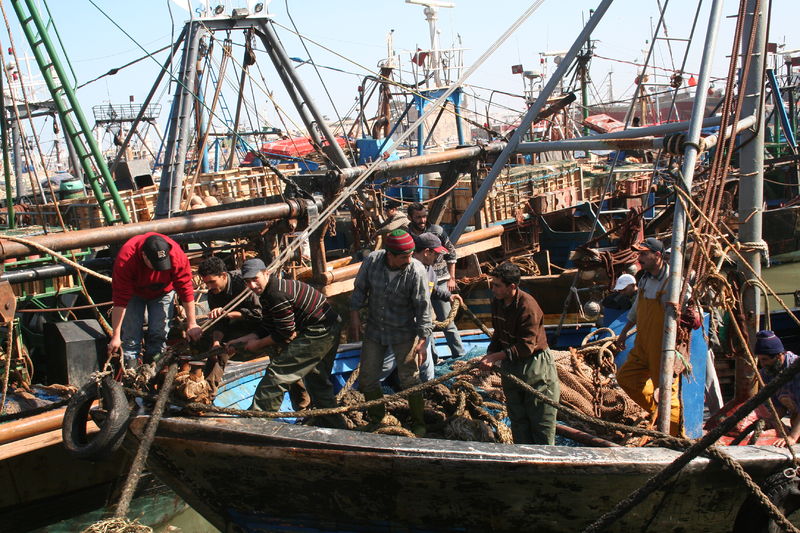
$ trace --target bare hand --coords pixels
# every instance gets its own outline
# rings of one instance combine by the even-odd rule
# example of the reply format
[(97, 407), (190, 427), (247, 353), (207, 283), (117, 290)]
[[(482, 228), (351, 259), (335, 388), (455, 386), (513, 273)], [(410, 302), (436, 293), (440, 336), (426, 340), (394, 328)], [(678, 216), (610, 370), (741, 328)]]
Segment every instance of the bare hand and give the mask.
[(455, 278), (451, 276), (447, 281), (447, 287), (448, 289), (451, 293), (456, 291), (457, 289), (457, 283)]
[(772, 445), (779, 448), (783, 448), (787, 447), (787, 443), (788, 441), (788, 446), (792, 446), (792, 445), (796, 444), (796, 439), (792, 437), (787, 435), (786, 439), (779, 439)]
[(480, 367), (484, 370), (491, 370), (495, 364), (505, 359), (507, 355), (503, 352), (496, 352), (487, 354), (480, 359)]
[(426, 343), (424, 342), (417, 346), (415, 350), (417, 357), (417, 361), (418, 367), (423, 365), (427, 357)]
[(107, 352), (110, 357), (116, 354), (121, 352), (121, 341), (120, 337), (115, 335), (110, 340), (107, 347)]
[(626, 347), (626, 343), (627, 335), (620, 335), (617, 339), (614, 344), (615, 348), (619, 351), (623, 351)]
[(207, 315), (209, 319), (215, 319), (223, 315), (224, 311), (223, 308), (219, 307), (211, 310)]
[(247, 342), (244, 346), (245, 349), (250, 352), (256, 352), (260, 351), (261, 347), (259, 340), (261, 339), (252, 339), (248, 341)]
[(187, 334), (188, 338), (192, 341), (196, 341), (201, 338), (203, 334), (203, 330), (195, 324), (189, 326), (187, 330)]

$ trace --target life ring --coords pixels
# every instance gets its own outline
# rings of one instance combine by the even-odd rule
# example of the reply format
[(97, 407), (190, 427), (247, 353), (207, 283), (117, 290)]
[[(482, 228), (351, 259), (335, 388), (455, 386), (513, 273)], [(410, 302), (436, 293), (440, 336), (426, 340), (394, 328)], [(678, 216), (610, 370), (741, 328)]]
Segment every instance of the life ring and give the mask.
[[(787, 468), (769, 476), (761, 485), (762, 490), (769, 499), (781, 512), (785, 516), (789, 516), (800, 508), (800, 479), (795, 468)], [(783, 530), (767, 513), (752, 494), (746, 498), (737, 515), (732, 533), (776, 533)]]
[[(121, 384), (113, 379), (111, 375), (105, 375), (99, 383), (93, 381), (83, 386), (69, 401), (62, 424), (62, 436), (65, 448), (74, 457), (87, 460), (99, 460), (108, 456), (119, 448), (126, 430), (130, 412), (130, 408)], [(87, 423), (90, 419), (89, 412), (94, 400), (102, 399), (102, 405), (106, 413), (105, 420), (97, 422), (101, 430), (90, 435), (87, 431)]]

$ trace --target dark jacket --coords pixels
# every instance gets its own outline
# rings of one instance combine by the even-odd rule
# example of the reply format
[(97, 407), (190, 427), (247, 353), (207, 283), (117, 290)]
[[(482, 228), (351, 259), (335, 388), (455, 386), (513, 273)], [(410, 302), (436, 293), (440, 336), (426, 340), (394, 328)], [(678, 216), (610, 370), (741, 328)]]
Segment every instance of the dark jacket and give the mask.
[[(255, 329), (261, 320), (262, 316), (262, 311), (261, 304), (257, 295), (251, 294), (233, 310), (242, 313), (242, 319), (233, 321), (227, 317), (221, 320), (214, 326), (214, 330), (225, 332), (234, 326), (238, 330), (243, 330), (250, 326)], [(244, 281), (241, 277), (240, 270), (228, 271), (228, 282), (225, 290), (218, 294), (213, 294), (209, 292), (207, 296), (209, 310), (224, 307), (235, 298), (244, 290), (246, 286)]]
[(544, 315), (536, 300), (529, 294), (521, 290), (517, 290), (517, 294), (511, 304), (507, 306), (500, 300), (493, 298), (491, 303), (492, 321), (494, 332), (486, 353), (505, 351), (507, 360), (514, 361), (527, 359), (537, 352), (548, 348), (547, 340), (543, 322)]

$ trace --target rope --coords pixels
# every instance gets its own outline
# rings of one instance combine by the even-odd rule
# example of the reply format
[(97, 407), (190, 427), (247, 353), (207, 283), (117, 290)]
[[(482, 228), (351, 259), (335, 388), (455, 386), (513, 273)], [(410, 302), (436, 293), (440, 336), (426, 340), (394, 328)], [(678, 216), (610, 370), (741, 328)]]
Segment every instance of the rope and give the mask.
[(65, 399), (57, 401), (47, 405), (26, 410), (15, 413), (0, 416), (0, 424), (7, 422), (50, 411), (58, 408), (63, 407), (69, 403), (70, 398), (65, 398)]
[(164, 411), (178, 368), (178, 364), (173, 361), (165, 377), (147, 427), (138, 449), (125, 483), (123, 491), (115, 513), (115, 518), (123, 518), (127, 513), (135, 490), (142, 472), (159, 423)]
[(0, 401), (0, 412), (4, 411), (10, 374), (11, 363), (11, 359), (14, 343), (14, 328), (13, 326), (14, 322), (12, 318), (7, 324), (7, 335), (6, 358), (6, 365), (3, 382), (2, 394), (2, 398)]
[(433, 328), (441, 330), (448, 327), (452, 323), (456, 316), (461, 305), (461, 301), (460, 297), (454, 299), (451, 303), (451, 308), (449, 313), (446, 318), (442, 321), (433, 320)]
[[(693, 444), (672, 463), (650, 479), (646, 483), (584, 530), (584, 533), (592, 533), (605, 530), (615, 521), (623, 516), (634, 507), (643, 501), (648, 495), (662, 487), (665, 482), (693, 459), (713, 445), (720, 437), (735, 427), (736, 424), (783, 386), (795, 377), (800, 371), (800, 359), (782, 371), (760, 391), (741, 406), (718, 426)], [(777, 508), (768, 501), (762, 491), (757, 486), (753, 486), (747, 485), (765, 506), (769, 514), (787, 531), (799, 531), (790, 524)], [(665, 437), (665, 439), (682, 444), (690, 442), (685, 440), (672, 437)], [(534, 395), (538, 392), (531, 388), (530, 390)], [(716, 456), (712, 450), (712, 456)], [(539, 396), (544, 397), (540, 392)]]
[[(800, 320), (775, 291), (771, 289), (749, 264), (737, 249), (717, 227), (720, 226), (726, 230), (733, 234), (729, 227), (724, 222), (720, 222), (720, 224), (711, 226), (717, 231), (717, 236), (737, 257), (742, 265), (744, 265), (755, 278), (762, 282), (767, 291), (781, 306), (795, 323), (800, 327)], [(701, 211), (693, 199), (687, 192), (680, 188), (674, 189), (682, 196), (684, 200), (691, 204), (694, 209), (707, 221), (709, 220), (707, 215)]]
[(770, 263), (768, 244), (762, 240), (761, 241), (745, 242), (739, 242), (738, 245), (739, 249), (744, 252), (750, 252), (757, 251), (761, 253), (764, 257), (768, 267)]
[[(479, 365), (479, 358), (468, 360), (464, 368), (450, 372), (430, 381), (413, 386), (395, 394), (349, 406), (343, 406), (321, 409), (308, 409), (299, 411), (281, 412), (252, 411), (229, 408), (222, 408), (200, 403), (189, 403), (173, 402), (186, 410), (192, 412), (199, 412), (235, 415), (247, 418), (305, 418), (315, 416), (323, 416), (339, 414), (357, 410), (361, 410), (393, 401), (422, 391), (433, 386), (468, 372)], [(126, 392), (132, 393), (137, 396), (150, 397), (135, 390), (126, 388)]]
[(356, 368), (351, 374), (345, 384), (336, 396), (335, 399), (337, 403), (341, 400), (348, 391), (352, 388), (360, 373), (360, 364)]
[(112, 278), (104, 275), (85, 267), (61, 254), (40, 244), (25, 238), (7, 235), (3, 235), (0, 240), (8, 240), (14, 242), (20, 243), (48, 254), (54, 258), (82, 272), (95, 277), (111, 284)]
[(114, 303), (111, 301), (94, 304), (76, 306), (55, 308), (31, 309), (19, 309), (15, 312), (20, 313), (31, 313), (54, 312), (62, 312), (97, 308), (111, 305)]
[[(458, 180), (455, 183), (442, 193), (428, 199), (420, 201), (406, 201), (398, 198), (390, 197), (402, 205), (410, 205), (414, 203), (419, 203), (425, 205), (435, 202), (434, 201), (446, 196), (451, 193), (460, 184)], [(388, 196), (384, 194), (384, 196)]]

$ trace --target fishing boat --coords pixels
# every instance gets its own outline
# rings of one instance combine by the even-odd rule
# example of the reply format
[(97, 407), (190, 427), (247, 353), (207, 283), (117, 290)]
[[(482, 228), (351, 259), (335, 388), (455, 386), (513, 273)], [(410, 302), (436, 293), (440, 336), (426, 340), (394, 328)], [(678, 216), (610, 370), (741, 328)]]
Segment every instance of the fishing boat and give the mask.
[[(408, 530), (433, 531), (507, 531), (534, 528), (550, 531), (576, 531), (587, 527), (594, 519), (673, 462), (681, 452), (659, 447), (622, 447), (600, 438), (579, 446), (575, 439), (586, 441), (561, 425), (556, 446), (519, 445), (412, 438), (315, 427), (259, 418), (235, 417), (208, 413), (200, 417), (171, 416), (160, 421), (147, 466), (214, 525), (222, 531), (302, 530), (325, 531), (385, 531)], [(681, 531), (690, 519), (693, 531), (731, 531), (738, 516), (755, 512), (744, 485), (730, 472), (712, 460), (701, 458), (693, 461), (612, 527), (616, 530), (641, 529)], [(264, 370), (264, 361), (238, 364), (219, 391), (214, 406), (246, 409)], [(758, 482), (786, 466), (789, 455), (785, 449), (759, 446), (735, 446), (725, 450)], [(694, 425), (687, 420), (687, 432), (700, 436), (702, 420), (703, 360), (701, 356), (682, 390), (687, 412), (696, 411)], [(336, 387), (341, 388), (358, 363), (359, 344), (342, 345), (334, 366), (333, 376)], [(478, 330), (462, 332), (466, 349), (474, 354), (483, 352), (488, 339)], [(140, 415), (131, 421), (127, 446), (136, 448), (150, 417)], [(574, 325), (565, 341), (577, 343), (577, 338), (591, 330), (587, 325)], [(700, 332), (695, 340), (704, 345)]]
[[(753, 500), (753, 494), (716, 459), (700, 458), (659, 445), (645, 447), (599, 446), (544, 446), (448, 441), (360, 433), (336, 429), (314, 428), (244, 416), (222, 417), (208, 413), (198, 417), (176, 416), (162, 419), (153, 439), (149, 466), (216, 526), (223, 530), (250, 531), (290, 528), (324, 530), (426, 530), (507, 531), (536, 528), (549, 531), (573, 531), (596, 526), (614, 530), (695, 531), (753, 531), (768, 527), (770, 519)], [(625, 144), (626, 132), (578, 140), (520, 143), (560, 78), (573, 61), (609, 3), (602, 1), (555, 74), (525, 115), (453, 228), (451, 235), (457, 243), (477, 213), (511, 154), (555, 150), (640, 147), (639, 141)], [(797, 489), (789, 451), (766, 445), (726, 446), (723, 455), (741, 465), (743, 472), (763, 488), (779, 512), (789, 516), (796, 508), (787, 494)], [(709, 82), (706, 54), (701, 71), (693, 113), (683, 147), (683, 186), (691, 191)], [(676, 200), (670, 266), (674, 278), (669, 288), (672, 300), (680, 303), (687, 207)], [(702, 394), (690, 400), (684, 393), (701, 388), (708, 346), (690, 347), (692, 371), (683, 390), (687, 421), (695, 414), (702, 425)], [(761, 120), (752, 97), (721, 132), (729, 141)], [(676, 345), (676, 317), (667, 315), (662, 366), (671, 369)], [(722, 4), (716, 2), (709, 18), (706, 53), (713, 47)], [(131, 421), (128, 446), (144, 440), (147, 416)], [(756, 250), (741, 251), (741, 261), (750, 265), (749, 277), (757, 279), (761, 261)], [(217, 405), (247, 405), (243, 381), (231, 401), (221, 392)], [(760, 242), (761, 234), (753, 234), (749, 217), (739, 225), (739, 241)], [(751, 153), (742, 153), (741, 172), (759, 174), (758, 163)], [(719, 425), (720, 431), (731, 428), (752, 405), (747, 403)], [(760, 75), (748, 78), (748, 98), (759, 92)], [(694, 446), (706, 446), (722, 435), (710, 430)], [(663, 387), (660, 405), (669, 407), (669, 387)], [(627, 497), (646, 487), (643, 498), (625, 503)], [(691, 436), (700, 438), (699, 427), (686, 427)], [(757, 137), (750, 148), (761, 151), (763, 144)], [(627, 138), (662, 130), (642, 129)], [(353, 180), (360, 172), (346, 170), (342, 174)], [(746, 23), (764, 30), (755, 16)], [(393, 161), (375, 165), (392, 170)], [(665, 475), (675, 463), (683, 467)], [(741, 201), (751, 194), (740, 190)], [(666, 149), (673, 139), (657, 146)], [(431, 158), (415, 160), (430, 165)]]
[[(536, 154), (557, 151), (662, 147), (664, 134), (686, 131), (688, 123), (641, 128), (632, 142), (624, 136), (573, 140), (557, 137), (524, 144), (545, 115), (567, 120), (565, 108), (576, 97), (564, 94), (551, 99), (552, 91), (583, 43), (579, 43), (535, 99), (511, 138), (427, 154), (426, 124), (449, 103), (458, 110), (460, 84), (422, 59), (423, 51), (415, 57), (421, 79), (437, 81), (415, 98), (418, 119), (398, 129), (397, 145), (416, 135), (416, 154), (396, 161), (389, 153), (389, 127), (353, 159), (353, 140), (342, 141), (313, 103), (261, 4), (223, 16), (211, 14), (206, 2), (206, 11), (186, 24), (142, 106), (108, 107), (107, 115), (131, 125), (109, 167), (91, 144), (88, 126), (68, 119), (68, 135), (78, 151), (73, 171), (80, 167), (89, 196), (52, 201), (43, 212), (25, 215), (33, 226), (20, 240), (3, 239), (2, 260), (31, 258), (41, 245), (52, 252), (113, 254), (107, 250), (144, 231), (156, 231), (207, 250), (218, 250), (215, 243), (232, 240), (232, 256), (253, 248), (292, 275), (304, 275), (329, 297), (348, 292), (358, 267), (357, 252), (371, 245), (371, 227), (381, 216), (381, 201), (398, 182), (412, 182), (411, 197), (434, 202), (430, 210), (453, 227), (452, 235), (464, 257), (498, 248), (515, 252), (533, 244), (554, 258), (543, 263), (566, 267), (577, 244), (615, 216), (602, 196), (605, 186), (572, 162), (554, 164), (536, 160)], [(402, 473), (440, 458), (456, 471), (463, 467), (477, 472), (507, 454), (514, 464), (497, 462), (500, 469), (536, 475), (540, 466), (551, 473), (570, 456), (576, 473), (584, 454), (590, 471), (601, 471), (614, 461), (564, 449), (404, 441), (399, 437), (362, 435), (255, 420), (169, 417), (161, 422), (150, 461), (156, 472), (219, 527), (274, 528), (284, 515), (308, 525), (319, 519), (332, 520), (326, 509), (310, 518), (288, 505), (286, 515), (248, 500), (245, 507), (220, 507), (223, 475), (247, 479), (256, 470), (238, 470), (237, 450), (247, 450), (241, 460), (253, 456), (267, 481), (280, 476), (264, 458), (279, 457), (281, 466), (313, 475), (300, 462), (290, 463), (291, 449), (316, 450), (323, 456), (356, 442), (344, 466), (373, 461), (376, 476), (384, 464), (377, 455), (399, 459), (388, 466)], [(259, 149), (274, 131), (239, 123), (248, 63), (255, 55), (254, 39), (265, 51), (297, 108), (306, 131), (292, 136), (283, 154)], [(153, 120), (152, 98), (180, 47), (184, 46), (166, 135), (158, 159), (140, 173), (123, 155), (139, 124)], [(226, 116), (224, 128), (213, 128), (213, 119), (230, 112), (219, 101), (225, 58), (217, 71), (197, 69), (213, 62), (204, 38), (246, 34), (235, 116)], [(397, 513), (402, 492), (396, 487), (380, 493), (382, 503), (375, 508), (387, 528), (452, 527), (463, 522), (413, 518), (410, 513)], [(66, 103), (60, 117), (78, 114), (79, 107), (51, 49), (37, 59), (55, 100)], [(48, 33), (30, 0), (13, 2), (32, 48), (47, 48)], [(648, 203), (650, 179), (634, 174), (619, 187), (626, 208)], [(738, 455), (755, 478), (760, 479), (784, 457), (780, 450), (752, 451), (752, 456)], [(45, 261), (45, 266), (21, 264), (19, 275), (48, 279), (76, 275), (70, 268)], [(249, 390), (242, 383), (225, 388), (216, 401), (247, 408)], [(698, 460), (686, 482), (694, 488), (716, 478), (715, 465)], [(320, 528), (373, 528), (377, 523), (353, 510), (352, 521), (326, 522)], [(488, 521), (464, 522), (463, 529), (527, 527), (531, 522), (501, 522), (498, 515), (495, 527)], [(660, 449), (653, 451), (651, 470), (676, 454)], [(184, 469), (221, 482), (216, 486), (179, 475)], [(261, 370), (245, 365), (238, 370), (251, 386)], [(236, 159), (246, 153), (265, 166), (236, 167)], [(644, 449), (618, 459), (624, 465), (644, 462)], [(183, 444), (174, 447), (169, 435), (173, 427), (185, 428)], [(744, 498), (737, 491), (729, 508), (725, 516), (734, 518)], [(137, 417), (130, 426), (133, 442), (142, 435), (144, 420)], [(63, 233), (46, 231), (59, 216), (66, 221)], [(300, 139), (316, 152), (312, 162), (305, 151), (294, 151)], [(568, 227), (579, 210), (585, 218), (580, 228)], [(727, 126), (733, 133), (751, 125), (745, 120)], [(205, 450), (218, 471), (204, 470)], [(653, 513), (653, 524), (666, 523), (668, 514)], [(221, 57), (230, 58), (230, 40), (216, 38), (227, 51)], [(212, 87), (216, 95), (200, 95), (199, 86)], [(440, 488), (454, 486), (444, 470)], [(631, 488), (644, 478), (629, 471)], [(439, 53), (433, 31), (430, 58)], [(296, 252), (308, 242), (309, 258)], [(518, 166), (507, 171), (513, 153)], [(378, 131), (378, 120), (365, 130)], [(216, 433), (222, 425), (233, 433)], [(571, 523), (586, 523), (586, 514)], [(692, 425), (698, 431), (701, 413)], [(709, 517), (710, 525), (725, 522)], [(347, 483), (356, 478), (332, 478)]]

